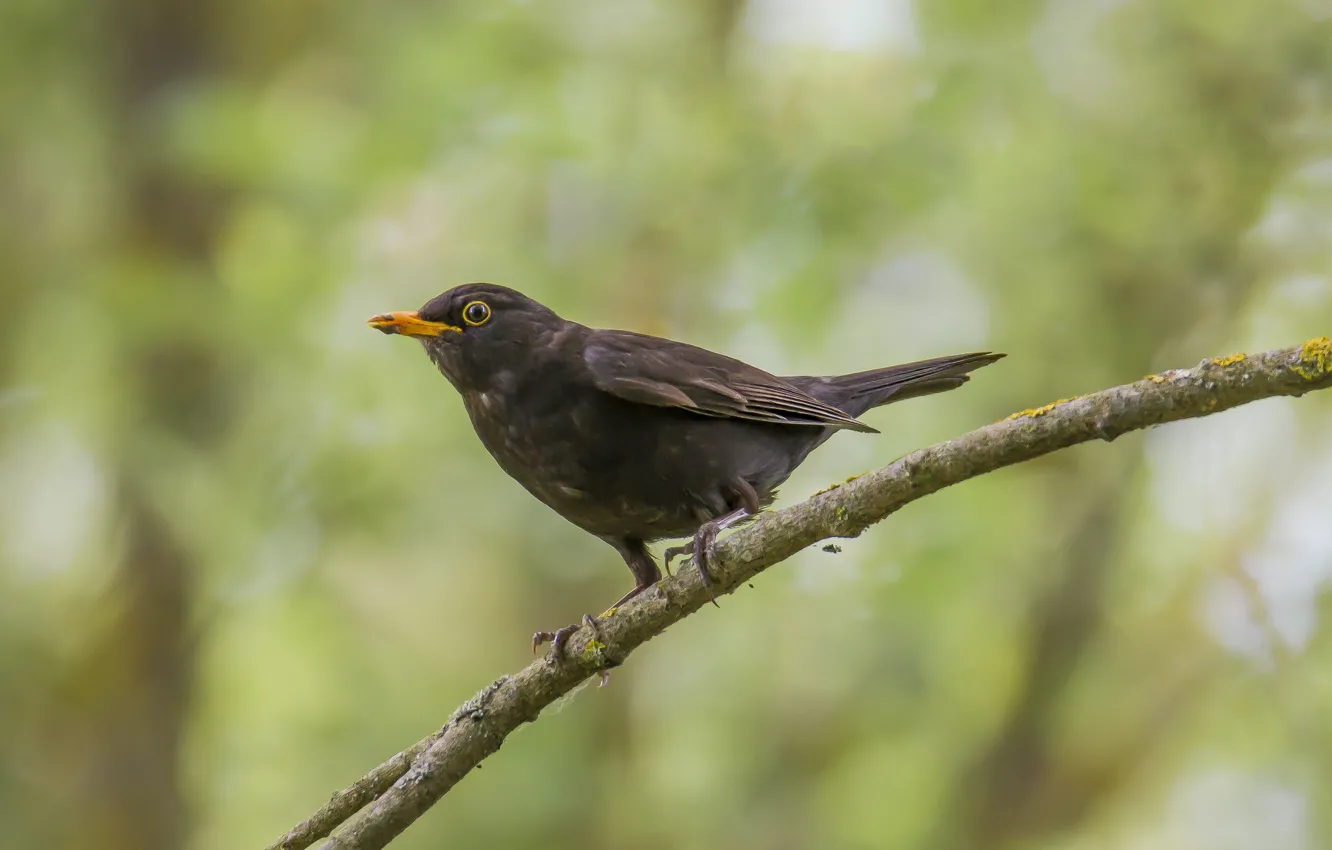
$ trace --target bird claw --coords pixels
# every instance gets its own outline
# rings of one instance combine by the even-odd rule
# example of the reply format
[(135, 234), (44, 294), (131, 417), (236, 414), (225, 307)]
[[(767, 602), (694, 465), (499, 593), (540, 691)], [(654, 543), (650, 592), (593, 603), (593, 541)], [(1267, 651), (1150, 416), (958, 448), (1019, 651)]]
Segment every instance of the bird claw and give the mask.
[[(564, 663), (561, 656), (565, 646), (572, 635), (585, 626), (590, 630), (592, 639), (599, 639), (600, 633), (596, 622), (590, 614), (584, 614), (580, 623), (568, 625), (552, 632), (544, 631), (535, 632), (532, 639), (532, 645), (534, 655), (542, 644), (548, 641), (553, 643), (547, 656), (553, 664), (558, 665)], [(611, 666), (599, 669), (599, 687), (604, 687), (609, 681), (611, 670)]]
[(668, 576), (673, 575), (671, 568), (671, 563), (674, 558), (680, 556), (692, 556), (694, 549), (694, 542), (691, 541), (685, 545), (669, 547), (664, 550), (664, 567)]
[(709, 598), (714, 606), (719, 607), (713, 591), (713, 582), (708, 572), (708, 567), (714, 556), (716, 541), (721, 529), (720, 524), (714, 520), (701, 525), (697, 532), (694, 539), (689, 546), (694, 564)]
[(561, 654), (570, 637), (585, 625), (590, 629), (594, 638), (600, 635), (595, 622), (590, 614), (584, 614), (581, 623), (568, 625), (553, 631), (536, 631), (532, 637), (532, 649), (534, 656), (542, 644), (549, 641), (552, 645), (549, 656), (555, 664), (560, 663)]
[(581, 625), (569, 625), (553, 631), (538, 631), (533, 633), (532, 640), (532, 654), (536, 655), (541, 645), (547, 642), (553, 642), (553, 652), (557, 658), (569, 636), (578, 629)]

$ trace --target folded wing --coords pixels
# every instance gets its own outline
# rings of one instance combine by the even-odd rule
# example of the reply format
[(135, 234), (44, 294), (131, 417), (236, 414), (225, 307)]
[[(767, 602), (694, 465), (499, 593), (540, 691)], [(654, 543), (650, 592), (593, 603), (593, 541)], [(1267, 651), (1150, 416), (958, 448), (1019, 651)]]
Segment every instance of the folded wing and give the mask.
[(596, 331), (588, 341), (583, 358), (598, 389), (630, 402), (661, 407), (672, 407), (701, 415), (786, 425), (828, 427), (875, 433), (873, 429), (832, 405), (822, 402), (786, 381), (740, 361), (687, 344), (621, 331)]

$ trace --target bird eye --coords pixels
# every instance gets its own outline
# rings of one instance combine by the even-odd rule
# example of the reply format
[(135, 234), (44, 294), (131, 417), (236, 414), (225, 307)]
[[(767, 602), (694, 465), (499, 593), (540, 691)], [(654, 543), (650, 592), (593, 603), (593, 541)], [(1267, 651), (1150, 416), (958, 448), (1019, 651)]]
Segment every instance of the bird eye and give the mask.
[(487, 322), (491, 317), (491, 309), (484, 301), (472, 301), (465, 306), (463, 312), (463, 319), (468, 325), (479, 326)]

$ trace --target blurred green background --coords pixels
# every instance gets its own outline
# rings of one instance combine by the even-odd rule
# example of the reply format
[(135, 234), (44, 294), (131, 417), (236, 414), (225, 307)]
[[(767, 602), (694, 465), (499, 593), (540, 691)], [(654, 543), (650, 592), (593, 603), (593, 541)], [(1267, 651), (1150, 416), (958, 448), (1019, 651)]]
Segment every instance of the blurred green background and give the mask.
[[(1290, 345), (1332, 331), (1332, 4), (1327, 0), (661, 0), (486, 2), (331, 0), (4, 0), (0, 15), (0, 755), (0, 827), (6, 847), (215, 850), (263, 846), (374, 765), (438, 726), (464, 697), (528, 660), (528, 634), (600, 610), (631, 578), (614, 552), (546, 510), (501, 473), (473, 436), (459, 401), (416, 346), (370, 332), (363, 319), (478, 278), (513, 285), (579, 321), (674, 336), (789, 373), (848, 371), (984, 347), (1011, 353), (962, 390), (870, 413), (882, 436), (843, 435), (819, 451), (787, 486), (782, 503), (1014, 411), (1230, 352)], [(1332, 839), (1332, 397), (1318, 393), (1077, 449), (965, 484), (913, 505), (833, 556), (812, 548), (646, 646), (601, 689), (585, 689), (520, 733), (394, 845), (405, 848), (1072, 848), (1313, 850)]]

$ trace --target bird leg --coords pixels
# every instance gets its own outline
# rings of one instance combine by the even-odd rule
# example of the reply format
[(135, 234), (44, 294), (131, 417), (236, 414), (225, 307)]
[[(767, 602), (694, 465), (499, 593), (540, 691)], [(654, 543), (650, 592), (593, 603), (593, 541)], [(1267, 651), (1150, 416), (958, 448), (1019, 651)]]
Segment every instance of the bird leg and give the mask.
[(638, 584), (634, 587), (609, 607), (608, 612), (613, 611), (640, 594), (651, 586), (650, 584)]
[(634, 538), (608, 540), (622, 556), (635, 579), (635, 586), (611, 606), (612, 611), (640, 594), (661, 580), (661, 573), (642, 540)]

